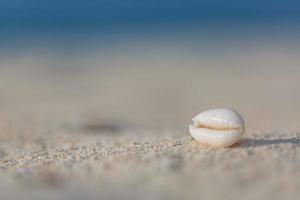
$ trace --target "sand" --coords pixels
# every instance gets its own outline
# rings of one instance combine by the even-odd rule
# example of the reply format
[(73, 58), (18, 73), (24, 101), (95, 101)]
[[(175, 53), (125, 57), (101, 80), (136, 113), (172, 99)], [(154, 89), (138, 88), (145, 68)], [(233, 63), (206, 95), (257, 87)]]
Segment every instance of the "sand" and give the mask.
[[(54, 54), (48, 55), (32, 53), (5, 57), (0, 60), (0, 199), (159, 199), (273, 199), (299, 199), (300, 193), (300, 111), (299, 75), (300, 51), (296, 49), (288, 51), (281, 46), (255, 48), (238, 48), (233, 52), (214, 52), (214, 56), (185, 53), (184, 49), (167, 54), (157, 51), (147, 50), (124, 55), (115, 53), (113, 59), (109, 56), (102, 57), (96, 52), (92, 56), (76, 58), (72, 57), (62, 58)], [(206, 109), (225, 106), (237, 109), (246, 119), (246, 133), (240, 142), (230, 148), (215, 149), (199, 145), (190, 137), (187, 128), (193, 116)]]
[[(97, 131), (90, 132), (86, 130), (62, 127), (57, 134), (51, 136), (43, 135), (26, 135), (22, 138), (1, 138), (0, 169), (1, 186), (0, 199), (99, 199), (167, 199), (202, 198), (217, 199), (225, 197), (229, 199), (295, 199), (299, 198), (300, 178), (300, 132), (246, 133), (242, 140), (230, 148), (215, 149), (203, 146), (192, 139), (186, 131), (167, 131), (155, 133), (156, 137), (149, 137), (151, 131), (139, 130)], [(39, 129), (39, 132), (47, 131)]]

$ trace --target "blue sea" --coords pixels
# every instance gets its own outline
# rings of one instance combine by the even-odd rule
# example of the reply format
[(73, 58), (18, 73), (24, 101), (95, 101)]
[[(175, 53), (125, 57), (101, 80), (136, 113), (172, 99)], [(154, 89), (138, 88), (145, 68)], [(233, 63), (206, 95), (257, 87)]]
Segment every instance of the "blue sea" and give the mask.
[(268, 1), (264, 0), (260, 1), (203, 1), (187, 0), (183, 1), (175, 0), (167, 0), (163, 1), (155, 0), (148, 1), (142, 0), (129, 0), (125, 1), (117, 0), (89, 0), (91, 1), (75, 0), (71, 1), (65, 0), (1, 0), (0, 14), (2, 27), (11, 27), (22, 26), (27, 28), (37, 26), (41, 28), (75, 27), (79, 25), (84, 26), (101, 26), (124, 24), (141, 24), (145, 23), (149, 24), (158, 23), (176, 23), (188, 21), (208, 21), (208, 23), (215, 21), (224, 22), (238, 22), (269, 20), (285, 20), (299, 17), (299, 1)]
[(174, 0), (92, 0), (89, 1), (79, 0), (0, 0), (0, 40), (2, 44), (13, 45), (29, 40), (56, 41), (62, 38), (74, 41), (83, 39), (87, 40), (95, 37), (115, 40), (129, 35), (148, 35), (153, 33), (167, 35), (171, 32), (172, 34), (180, 32), (188, 33), (198, 30), (205, 35), (215, 34), (216, 32), (233, 33), (240, 30), (242, 35), (247, 31), (258, 29), (258, 34), (265, 34), (270, 34), (282, 31), (291, 32), (298, 30), (300, 19), (300, 1), (272, 1), (268, 0), (256, 1), (237, 1), (232, 0), (228, 1), (222, 0), (218, 1)]

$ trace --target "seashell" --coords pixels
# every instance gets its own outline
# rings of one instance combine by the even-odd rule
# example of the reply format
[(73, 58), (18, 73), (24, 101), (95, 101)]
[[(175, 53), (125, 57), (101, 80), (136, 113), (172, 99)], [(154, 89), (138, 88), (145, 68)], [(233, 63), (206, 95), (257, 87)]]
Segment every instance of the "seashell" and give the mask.
[(191, 136), (202, 144), (203, 144), (215, 147), (227, 147), (232, 145), (239, 140), (244, 133), (245, 129), (244, 121), (240, 114), (236, 111), (232, 109), (224, 108), (218, 108), (216, 109), (208, 110), (201, 113), (192, 119), (193, 120), (193, 124), (189, 126), (189, 129)]

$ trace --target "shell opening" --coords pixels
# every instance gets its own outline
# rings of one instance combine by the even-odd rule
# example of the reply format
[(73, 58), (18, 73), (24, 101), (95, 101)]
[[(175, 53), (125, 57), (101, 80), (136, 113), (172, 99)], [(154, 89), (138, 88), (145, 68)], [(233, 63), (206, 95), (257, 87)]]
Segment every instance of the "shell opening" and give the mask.
[(242, 129), (238, 127), (226, 127), (216, 126), (208, 124), (204, 124), (197, 121), (196, 121), (192, 124), (197, 128), (203, 128), (207, 129), (216, 130), (225, 131), (234, 130), (238, 131)]

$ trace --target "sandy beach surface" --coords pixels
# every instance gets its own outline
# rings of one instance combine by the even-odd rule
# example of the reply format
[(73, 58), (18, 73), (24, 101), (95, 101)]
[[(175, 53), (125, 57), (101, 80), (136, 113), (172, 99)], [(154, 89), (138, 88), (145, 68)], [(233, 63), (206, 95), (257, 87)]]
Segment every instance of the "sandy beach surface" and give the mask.
[[(246, 49), (238, 47), (230, 51), (217, 51), (213, 54), (197, 53), (192, 54), (181, 48), (161, 56), (165, 49), (136, 49), (134, 53), (120, 54), (112, 50), (105, 56), (99, 52), (78, 58), (74, 55), (64, 57), (39, 51), (0, 58), (0, 199), (163, 199), (291, 199), (299, 199), (300, 193), (300, 103), (300, 67), (300, 51), (279, 45), (256, 48), (254, 44)], [(214, 149), (200, 145), (190, 137), (187, 128), (192, 117), (201, 111), (217, 107), (234, 107), (245, 117), (247, 131), (242, 140), (230, 148)]]

